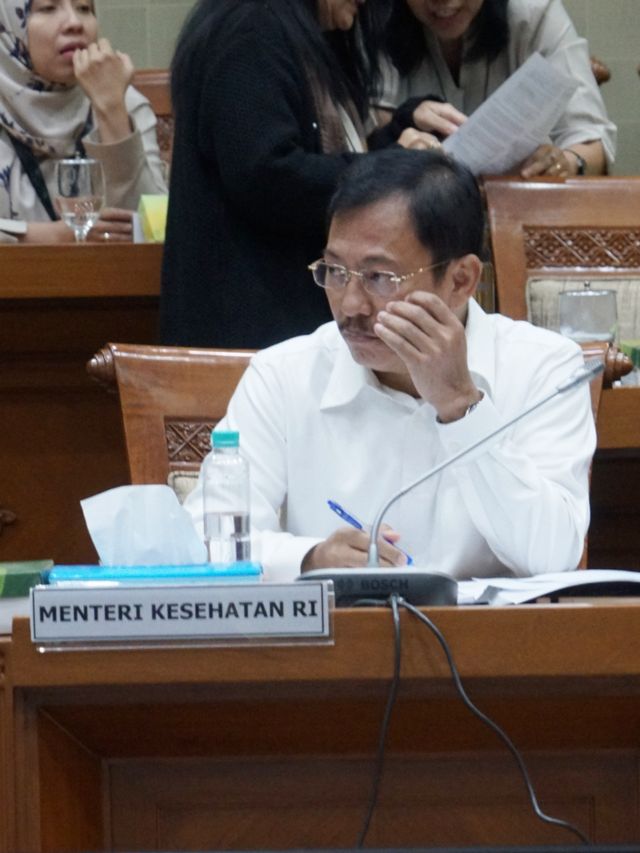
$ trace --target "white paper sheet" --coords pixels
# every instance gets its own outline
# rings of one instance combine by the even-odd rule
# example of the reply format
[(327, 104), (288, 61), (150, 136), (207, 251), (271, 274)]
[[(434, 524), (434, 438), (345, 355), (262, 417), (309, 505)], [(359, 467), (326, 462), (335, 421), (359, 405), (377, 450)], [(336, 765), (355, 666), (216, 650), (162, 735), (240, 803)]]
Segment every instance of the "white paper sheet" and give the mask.
[(477, 109), (459, 129), (444, 141), (443, 147), (446, 152), (466, 165), (475, 174), (504, 174), (523, 162), (538, 146), (548, 141), (549, 133), (563, 112), (577, 84), (538, 53), (534, 53)]

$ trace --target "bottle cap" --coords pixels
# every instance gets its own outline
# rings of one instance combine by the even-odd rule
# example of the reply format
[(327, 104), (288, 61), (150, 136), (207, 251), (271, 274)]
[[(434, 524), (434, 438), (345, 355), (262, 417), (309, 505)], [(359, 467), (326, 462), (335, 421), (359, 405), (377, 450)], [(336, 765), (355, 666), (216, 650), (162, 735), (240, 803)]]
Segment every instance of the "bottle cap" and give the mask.
[(211, 442), (213, 448), (220, 448), (239, 447), (239, 431), (217, 431), (213, 430), (211, 434)]

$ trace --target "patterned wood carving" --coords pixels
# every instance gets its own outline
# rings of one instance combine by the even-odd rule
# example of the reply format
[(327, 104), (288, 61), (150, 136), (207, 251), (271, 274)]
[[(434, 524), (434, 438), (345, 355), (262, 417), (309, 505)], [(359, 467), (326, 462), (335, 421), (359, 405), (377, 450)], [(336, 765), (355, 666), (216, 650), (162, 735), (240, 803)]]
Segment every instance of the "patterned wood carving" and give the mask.
[(197, 470), (202, 460), (210, 449), (210, 434), (217, 421), (197, 419), (173, 419), (165, 416), (165, 434), (169, 464), (169, 470)]
[(627, 269), (640, 266), (640, 228), (629, 228), (625, 227), (609, 228), (524, 226), (524, 243), (527, 269), (548, 268), (573, 268), (577, 267)]
[(173, 116), (164, 116), (158, 115), (157, 120), (156, 131), (161, 157), (166, 163), (170, 163), (173, 145), (174, 127), (174, 121)]

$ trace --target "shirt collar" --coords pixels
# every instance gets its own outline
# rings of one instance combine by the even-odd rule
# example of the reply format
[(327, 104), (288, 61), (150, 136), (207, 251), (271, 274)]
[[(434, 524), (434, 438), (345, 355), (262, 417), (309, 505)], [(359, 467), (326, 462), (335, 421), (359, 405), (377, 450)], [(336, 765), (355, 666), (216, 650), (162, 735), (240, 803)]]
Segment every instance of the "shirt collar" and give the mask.
[(337, 324), (334, 324), (336, 338), (335, 355), (329, 378), (320, 403), (320, 410), (328, 409), (348, 404), (356, 398), (365, 388), (378, 385), (377, 380), (371, 371), (358, 363), (354, 360), (347, 345), (338, 329)]
[[(380, 384), (371, 370), (359, 364), (354, 360), (346, 343), (335, 324), (336, 341), (335, 356), (329, 378), (323, 393), (320, 405), (321, 410), (335, 408), (350, 403), (367, 388), (380, 389)], [(491, 321), (479, 305), (475, 299), (469, 299), (466, 325), (467, 355), (469, 369), (475, 381), (481, 389), (491, 393), (495, 378), (495, 351), (494, 336)]]

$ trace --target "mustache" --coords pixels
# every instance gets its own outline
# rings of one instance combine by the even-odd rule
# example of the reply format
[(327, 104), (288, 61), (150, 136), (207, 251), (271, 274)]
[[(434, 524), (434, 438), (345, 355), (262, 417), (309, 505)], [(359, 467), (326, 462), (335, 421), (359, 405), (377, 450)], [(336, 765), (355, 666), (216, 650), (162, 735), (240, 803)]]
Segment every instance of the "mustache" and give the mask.
[(339, 332), (346, 332), (356, 334), (375, 336), (373, 329), (373, 324), (362, 317), (351, 317), (345, 319), (338, 323)]

